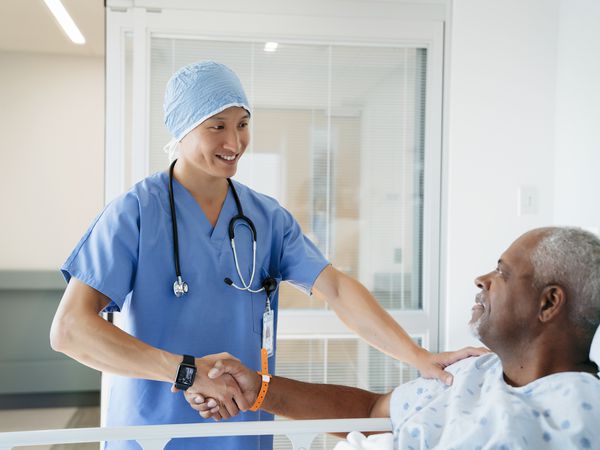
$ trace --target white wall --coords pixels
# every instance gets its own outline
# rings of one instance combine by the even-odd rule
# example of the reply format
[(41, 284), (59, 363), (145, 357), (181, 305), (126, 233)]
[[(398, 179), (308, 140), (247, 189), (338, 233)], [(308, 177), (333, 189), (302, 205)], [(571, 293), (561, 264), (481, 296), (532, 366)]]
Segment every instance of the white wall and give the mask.
[(0, 179), (0, 210), (2, 214), (0, 233), (0, 269), (43, 269), (56, 270), (67, 256), (103, 204), (104, 164), (104, 58), (0, 52), (0, 135), (2, 139), (0, 150), (0, 165), (2, 172)]
[[(531, 228), (552, 223), (554, 205), (554, 134), (559, 0), (455, 0), (452, 7), (449, 51), (448, 140), (446, 193), (447, 203), (444, 307), (445, 311), (445, 337), (441, 347), (454, 348), (477, 342), (470, 336), (466, 327), (477, 290), (473, 283), (474, 278), (493, 269), (502, 251), (521, 233)], [(534, 186), (539, 194), (538, 214), (518, 216), (517, 199), (519, 186)]]
[(560, 7), (560, 21), (558, 47), (558, 70), (557, 75), (556, 106), (555, 211), (555, 220), (557, 224), (572, 224), (592, 229), (597, 232), (600, 230), (600, 26), (600, 3), (596, 0), (562, 0)]

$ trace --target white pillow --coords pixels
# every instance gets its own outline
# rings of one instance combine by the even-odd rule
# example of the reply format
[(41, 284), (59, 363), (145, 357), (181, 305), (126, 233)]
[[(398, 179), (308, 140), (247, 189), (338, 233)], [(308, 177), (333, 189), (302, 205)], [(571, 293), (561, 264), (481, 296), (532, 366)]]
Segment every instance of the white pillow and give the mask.
[(590, 350), (590, 359), (596, 363), (600, 370), (600, 327), (599, 327), (596, 332), (593, 339)]

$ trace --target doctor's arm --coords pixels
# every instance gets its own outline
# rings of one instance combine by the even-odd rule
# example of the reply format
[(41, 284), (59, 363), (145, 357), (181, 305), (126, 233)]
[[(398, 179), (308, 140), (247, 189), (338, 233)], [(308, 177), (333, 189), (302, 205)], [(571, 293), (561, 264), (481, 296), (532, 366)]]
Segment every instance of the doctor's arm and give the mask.
[[(50, 334), (51, 347), (94, 369), (124, 376), (173, 383), (182, 356), (153, 347), (132, 336), (101, 317), (99, 313), (110, 303), (110, 299), (103, 294), (75, 278), (71, 278), (64, 293), (52, 323)], [(207, 373), (217, 359), (230, 356), (226, 354), (220, 354), (196, 358), (197, 373), (194, 383), (188, 390), (206, 395), (218, 400), (225, 406), (225, 416), (237, 414), (238, 409), (246, 410), (249, 405), (235, 381), (229, 376), (220, 381), (208, 379)]]
[(480, 355), (488, 350), (469, 347), (455, 352), (431, 353), (415, 344), (410, 337), (361, 283), (329, 265), (321, 273), (316, 280), (312, 290), (315, 297), (328, 302), (335, 313), (349, 328), (364, 339), (375, 348), (392, 357), (416, 367), (424, 378), (436, 378), (447, 384), (452, 384), (452, 375), (444, 370), (444, 368), (466, 357)]

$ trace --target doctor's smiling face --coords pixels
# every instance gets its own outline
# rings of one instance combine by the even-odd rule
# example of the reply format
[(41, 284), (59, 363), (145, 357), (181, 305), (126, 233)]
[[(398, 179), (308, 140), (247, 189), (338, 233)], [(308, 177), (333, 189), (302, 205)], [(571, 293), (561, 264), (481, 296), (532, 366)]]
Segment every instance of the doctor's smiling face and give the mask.
[(220, 178), (232, 177), (236, 173), (238, 161), (246, 149), (250, 138), (248, 125), (250, 118), (249, 113), (242, 107), (230, 107), (204, 121), (187, 134), (180, 142), (180, 157), (192, 166), (198, 169), (209, 177)]
[(539, 291), (534, 287), (533, 278), (534, 271), (531, 259), (531, 253), (536, 247), (543, 234), (539, 229), (520, 236), (502, 255), (495, 270), (476, 279), (475, 283), (481, 290), (476, 297), (469, 325), (474, 335), (495, 352), (500, 347), (511, 348), (511, 344), (526, 342), (536, 326), (536, 320), (539, 310)]

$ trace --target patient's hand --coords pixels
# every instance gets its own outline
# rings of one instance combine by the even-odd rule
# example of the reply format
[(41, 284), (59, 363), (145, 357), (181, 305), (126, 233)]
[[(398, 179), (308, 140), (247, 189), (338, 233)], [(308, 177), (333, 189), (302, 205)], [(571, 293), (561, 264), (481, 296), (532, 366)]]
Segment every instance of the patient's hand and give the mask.
[(414, 366), (419, 370), (422, 377), (427, 378), (436, 378), (447, 385), (451, 385), (453, 381), (453, 375), (443, 369), (456, 362), (468, 357), (481, 355), (490, 352), (487, 348), (479, 347), (480, 348), (470, 347), (466, 347), (460, 350), (451, 352), (431, 353), (423, 349), (419, 358), (415, 361)]
[[(252, 405), (256, 399), (261, 385), (261, 378), (259, 374), (243, 365), (238, 359), (222, 359), (217, 361), (213, 367), (208, 371), (208, 378), (214, 380), (220, 379), (220, 377), (232, 377), (237, 382), (248, 405)], [(203, 418), (212, 418), (216, 420), (228, 417), (223, 415), (225, 412), (214, 399), (208, 398), (188, 390), (185, 394), (186, 399), (192, 408), (198, 411)]]

